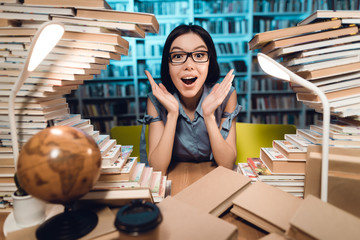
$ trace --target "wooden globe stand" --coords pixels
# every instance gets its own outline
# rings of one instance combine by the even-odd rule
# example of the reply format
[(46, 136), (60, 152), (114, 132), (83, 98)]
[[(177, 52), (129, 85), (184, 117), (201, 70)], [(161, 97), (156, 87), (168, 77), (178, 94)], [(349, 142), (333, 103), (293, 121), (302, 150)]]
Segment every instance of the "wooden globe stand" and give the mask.
[(64, 212), (57, 215), (49, 219), (42, 223), (36, 231), (36, 235), (37, 239), (42, 240), (46, 240), (50, 239), (55, 240), (68, 240), (77, 239), (84, 236), (93, 230), (96, 226), (98, 222), (98, 216), (93, 212), (89, 210), (73, 210), (70, 206), (70, 204), (64, 204), (65, 207)]

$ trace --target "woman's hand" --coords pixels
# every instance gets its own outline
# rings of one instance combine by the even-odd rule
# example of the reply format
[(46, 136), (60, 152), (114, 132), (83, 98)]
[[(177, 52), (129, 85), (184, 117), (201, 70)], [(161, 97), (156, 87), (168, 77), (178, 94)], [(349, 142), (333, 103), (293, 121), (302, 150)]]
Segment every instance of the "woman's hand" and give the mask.
[(167, 90), (163, 84), (161, 83), (158, 85), (154, 80), (151, 74), (146, 70), (145, 69), (145, 73), (150, 83), (152, 90), (153, 95), (154, 95), (161, 104), (165, 107), (168, 112), (169, 113), (173, 113), (178, 114), (179, 110), (179, 106), (178, 102), (174, 96), (170, 93)]
[(231, 87), (232, 82), (234, 78), (233, 71), (235, 70), (231, 69), (227, 74), (223, 80), (219, 85), (219, 83), (215, 84), (210, 93), (204, 100), (202, 104), (203, 115), (204, 117), (205, 118), (213, 116), (215, 111), (222, 103), (226, 97)]

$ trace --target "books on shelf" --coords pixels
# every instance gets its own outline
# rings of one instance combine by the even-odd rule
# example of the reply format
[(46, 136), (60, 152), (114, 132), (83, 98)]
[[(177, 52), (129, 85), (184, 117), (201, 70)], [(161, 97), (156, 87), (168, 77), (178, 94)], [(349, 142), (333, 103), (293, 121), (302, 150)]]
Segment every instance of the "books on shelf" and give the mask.
[(262, 147), (260, 150), (260, 156), (261, 160), (265, 163), (272, 172), (277, 173), (305, 173), (305, 159), (290, 159), (286, 158), (283, 154), (276, 149), (274, 148), (268, 148)]
[(292, 217), (301, 204), (303, 200), (281, 190), (262, 182), (256, 182), (247, 188), (233, 200), (233, 207), (231, 208), (231, 212), (240, 217), (263, 229), (268, 232), (273, 232), (281, 234), (284, 234), (286, 230), (290, 227), (290, 221)]
[(232, 170), (219, 166), (192, 184), (175, 195), (174, 198), (175, 198), (196, 208), (205, 213), (209, 213), (216, 216), (220, 215), (230, 207), (233, 199), (249, 186), (250, 179)]

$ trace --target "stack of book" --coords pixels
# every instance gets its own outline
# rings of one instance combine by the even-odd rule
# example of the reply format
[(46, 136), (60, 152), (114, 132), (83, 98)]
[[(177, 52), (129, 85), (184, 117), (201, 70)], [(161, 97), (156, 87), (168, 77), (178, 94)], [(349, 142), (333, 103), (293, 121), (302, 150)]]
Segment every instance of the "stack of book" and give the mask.
[(295, 134), (285, 134), (285, 140), (273, 140), (273, 147), (264, 147), (260, 148), (260, 158), (252, 157), (254, 158), (248, 157), (246, 163), (238, 163), (237, 170), (250, 178), (253, 183), (259, 181), (263, 182), (276, 187), (297, 197), (303, 198), (304, 194), (305, 165), (306, 163), (307, 145), (312, 144), (309, 142), (305, 143), (300, 137)]
[(168, 180), (166, 175), (163, 175), (161, 171), (153, 171), (153, 168), (137, 162), (137, 157), (129, 157), (126, 159), (121, 158), (108, 168), (102, 168), (99, 180), (95, 184), (90, 192), (84, 196), (79, 200), (94, 203), (101, 203), (112, 206), (121, 206), (128, 203), (134, 199), (142, 199), (151, 202), (157, 203), (162, 201), (165, 197), (169, 195), (171, 187), (171, 180)]
[[(250, 49), (261, 49), (261, 52), (279, 61), (283, 65), (300, 76), (316, 85), (320, 90), (324, 92), (329, 101), (332, 115), (340, 117), (352, 117), (353, 119), (360, 120), (359, 116), (360, 110), (360, 83), (358, 79), (360, 75), (358, 70), (360, 66), (359, 58), (360, 46), (359, 42), (360, 36), (358, 29), (360, 22), (360, 11), (336, 11), (318, 10), (293, 27), (260, 33), (256, 35), (249, 43)], [(291, 87), (296, 93), (297, 99), (318, 112), (322, 112), (322, 105), (318, 96), (301, 86), (296, 84), (291, 83)]]
[[(118, 157), (120, 147), (108, 136), (99, 134), (88, 119), (81, 119), (80, 115), (76, 116), (71, 115), (64, 95), (75, 89), (86, 80), (90, 80), (106, 68), (111, 60), (120, 60), (122, 55), (127, 55), (129, 51), (129, 42), (122, 37), (129, 37), (144, 38), (146, 32), (156, 33), (159, 29), (159, 24), (153, 14), (115, 11), (108, 8), (106, 1), (98, 0), (87, 1), (31, 0), (24, 1), (14, 1), (2, 3), (0, 15), (0, 73), (1, 77), (0, 82), (2, 87), (0, 91), (0, 168), (14, 167), (8, 115), (8, 107), (9, 95), (22, 69), (28, 55), (31, 42), (38, 28), (42, 23), (50, 21), (62, 22), (65, 28), (65, 32), (62, 38), (50, 53), (28, 77), (15, 98), (15, 116), (20, 148), (35, 134), (47, 127), (53, 125), (69, 125), (81, 129), (93, 137), (99, 145), (104, 161), (112, 162)], [(12, 192), (15, 187), (14, 181), (4, 176), (0, 176), (0, 193)]]

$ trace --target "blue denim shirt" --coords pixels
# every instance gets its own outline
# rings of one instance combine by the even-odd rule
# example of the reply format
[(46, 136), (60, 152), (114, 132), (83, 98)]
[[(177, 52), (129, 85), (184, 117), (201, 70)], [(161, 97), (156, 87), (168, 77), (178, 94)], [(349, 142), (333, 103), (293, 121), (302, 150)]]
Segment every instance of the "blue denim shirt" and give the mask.
[[(211, 90), (208, 86), (204, 85), (204, 90), (194, 114), (194, 119), (191, 121), (189, 117), (186, 115), (177, 93), (173, 94), (179, 103), (179, 116), (178, 118), (172, 154), (172, 161), (185, 161), (200, 162), (213, 160), (209, 137), (204, 120), (201, 106), (203, 101), (210, 92)], [(241, 108), (238, 104), (236, 108), (232, 113), (224, 112), (227, 103), (234, 89), (233, 86), (222, 104), (216, 109), (214, 114), (218, 127), (220, 127), (221, 121), (222, 118), (226, 118), (222, 126), (221, 133), (225, 140), (232, 124), (232, 120), (237, 116)], [(167, 111), (151, 92), (148, 96), (158, 112), (158, 116), (156, 118), (145, 113), (144, 119), (140, 120), (144, 125), (156, 121), (163, 121), (166, 125), (167, 117)], [(140, 156), (140, 161), (147, 163), (145, 132), (145, 126), (143, 126), (143, 132), (141, 137)]]

